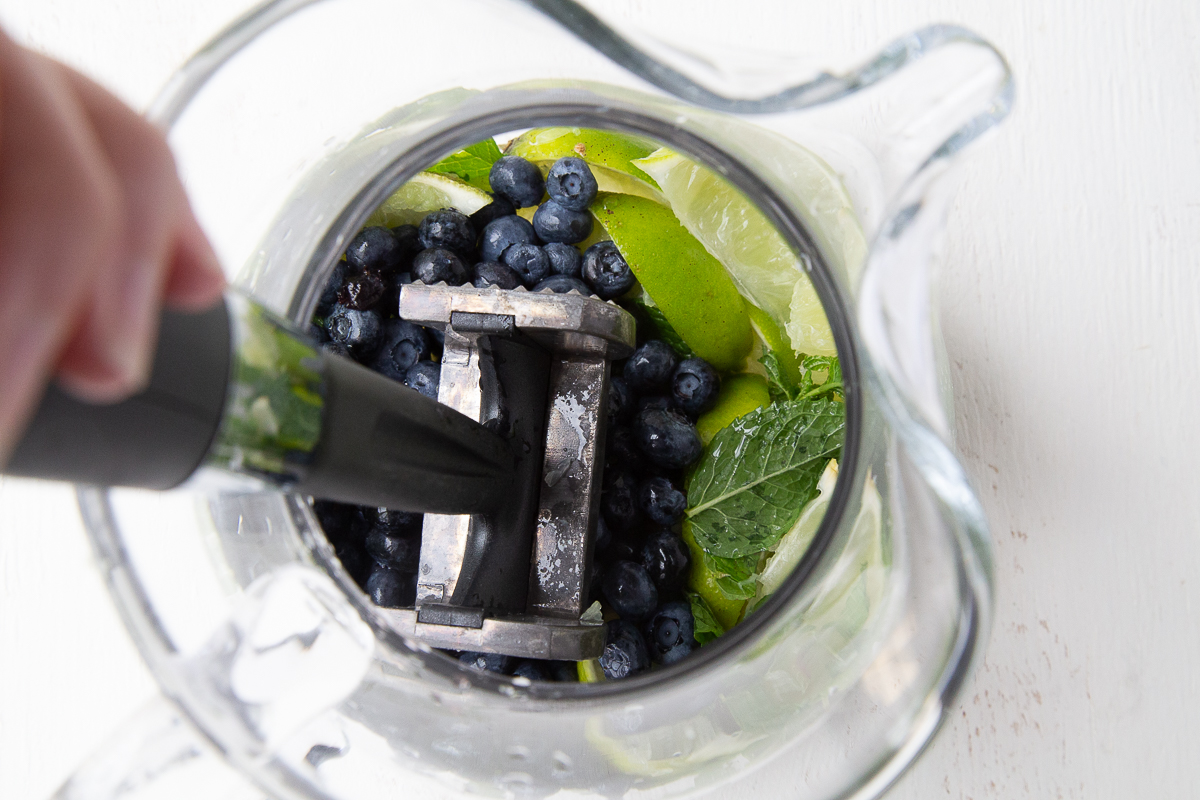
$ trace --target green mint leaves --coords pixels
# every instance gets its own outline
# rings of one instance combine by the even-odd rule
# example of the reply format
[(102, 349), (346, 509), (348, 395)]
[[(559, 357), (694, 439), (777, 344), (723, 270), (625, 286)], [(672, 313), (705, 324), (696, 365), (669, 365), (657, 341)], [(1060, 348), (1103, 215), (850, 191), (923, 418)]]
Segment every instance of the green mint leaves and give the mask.
[(688, 595), (694, 619), (694, 637), (698, 644), (703, 645), (709, 643), (723, 634), (725, 630), (717, 621), (706, 601), (698, 594), (689, 591)]
[(484, 191), (491, 192), (489, 174), (492, 166), (502, 155), (494, 139), (488, 138), (444, 158), (426, 170), (429, 172), (454, 175), (469, 184)]
[[(737, 420), (714, 436), (690, 483), (688, 515), (697, 544), (709, 555), (725, 559), (740, 559), (771, 548), (793, 524), (804, 506), (817, 494), (817, 484), (828, 459), (837, 456), (843, 444), (845, 428), (844, 404), (830, 398), (832, 389), (824, 390), (824, 385), (834, 381), (832, 366), (827, 365), (824, 383), (807, 389), (817, 394), (761, 408)], [(737, 583), (735, 568), (730, 576)]]
[(825, 394), (841, 393), (843, 386), (842, 374), (839, 360), (834, 356), (802, 356), (800, 360), (800, 382), (796, 382), (789, 377), (778, 355), (774, 351), (770, 351), (758, 360), (764, 367), (767, 373), (769, 390), (773, 403), (818, 397)]

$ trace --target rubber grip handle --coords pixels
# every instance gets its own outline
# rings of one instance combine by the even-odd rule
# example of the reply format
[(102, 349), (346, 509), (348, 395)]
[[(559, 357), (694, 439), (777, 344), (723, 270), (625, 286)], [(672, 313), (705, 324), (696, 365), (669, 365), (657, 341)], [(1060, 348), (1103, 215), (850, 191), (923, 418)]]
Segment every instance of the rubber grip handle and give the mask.
[(92, 405), (76, 399), (51, 384), (3, 472), (12, 475), (89, 484), (165, 489), (176, 486), (190, 476), (202, 462), (215, 435), (223, 413), (230, 373), (231, 349), (230, 317), (224, 300), (212, 310), (196, 314), (164, 311), (148, 388), (128, 400), (112, 405)]

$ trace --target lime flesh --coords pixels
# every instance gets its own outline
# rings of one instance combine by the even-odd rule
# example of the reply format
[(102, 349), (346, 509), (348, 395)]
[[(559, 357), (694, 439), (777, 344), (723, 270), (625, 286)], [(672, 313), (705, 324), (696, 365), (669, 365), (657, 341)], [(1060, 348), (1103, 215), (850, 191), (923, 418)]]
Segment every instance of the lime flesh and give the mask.
[(396, 191), (368, 217), (365, 226), (380, 226), (393, 227), (405, 224), (418, 224), (431, 212), (445, 208), (452, 208), (469, 215), (493, 201), (488, 194), (470, 185), (445, 175), (423, 172), (416, 175)]

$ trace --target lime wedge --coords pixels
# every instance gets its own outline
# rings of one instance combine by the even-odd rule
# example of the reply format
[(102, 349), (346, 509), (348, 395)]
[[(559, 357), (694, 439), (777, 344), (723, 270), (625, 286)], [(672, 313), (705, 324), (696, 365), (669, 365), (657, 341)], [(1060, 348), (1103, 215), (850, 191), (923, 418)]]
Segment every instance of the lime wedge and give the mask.
[[(825, 313), (799, 258), (765, 215), (730, 183), (706, 167), (664, 147), (648, 157), (634, 162), (656, 180), (681, 223), (724, 265), (747, 298), (766, 313), (786, 333), (793, 351), (813, 355), (837, 355)], [(865, 243), (848, 195), (836, 174), (820, 158), (793, 144), (785, 161), (788, 173), (777, 177), (790, 183), (798, 193), (809, 199), (808, 210), (818, 228), (836, 229), (832, 235), (847, 239), (857, 236), (855, 243), (841, 242), (843, 250), (865, 253)]]
[(577, 156), (587, 161), (597, 181), (599, 191), (634, 195), (665, 203), (665, 199), (652, 178), (631, 162), (651, 154), (658, 146), (649, 140), (629, 134), (591, 129), (556, 127), (530, 130), (512, 142), (505, 154), (519, 156), (533, 162), (545, 174), (557, 159), (567, 156)]
[(795, 385), (799, 385), (801, 378), (801, 373), (799, 361), (785, 333), (774, 320), (765, 312), (752, 304), (747, 303), (747, 308), (753, 330), (768, 350), (774, 353), (778, 359), (782, 369)]
[(723, 380), (715, 406), (697, 419), (696, 428), (701, 440), (706, 446), (717, 433), (735, 420), (759, 408), (770, 404), (770, 396), (766, 379), (756, 374), (738, 374)]
[(778, 542), (758, 578), (758, 589), (754, 604), (776, 591), (797, 565), (807, 550), (826, 512), (838, 474), (838, 464), (836, 460), (830, 460), (818, 483), (818, 495), (804, 506), (795, 524)]
[(367, 218), (365, 226), (379, 225), (389, 227), (405, 224), (418, 224), (428, 213), (445, 208), (452, 208), (469, 215), (493, 201), (487, 193), (454, 178), (445, 175), (421, 172), (404, 184)]
[(577, 675), (579, 683), (597, 683), (606, 680), (598, 659), (591, 659), (577, 662)]
[(688, 579), (688, 587), (702, 597), (708, 605), (717, 621), (727, 630), (731, 628), (739, 622), (747, 605), (746, 600), (734, 600), (726, 596), (720, 589), (717, 582), (719, 576), (708, 567), (704, 557), (704, 552), (697, 543), (692, 532), (690, 520), (685, 519), (682, 526), (682, 538), (688, 548), (691, 561)]
[(613, 240), (643, 287), (672, 327), (695, 353), (719, 370), (728, 371), (740, 367), (754, 340), (745, 305), (729, 275), (715, 258), (679, 222), (669, 208), (637, 196), (618, 194), (599, 195), (591, 209), (600, 225)]

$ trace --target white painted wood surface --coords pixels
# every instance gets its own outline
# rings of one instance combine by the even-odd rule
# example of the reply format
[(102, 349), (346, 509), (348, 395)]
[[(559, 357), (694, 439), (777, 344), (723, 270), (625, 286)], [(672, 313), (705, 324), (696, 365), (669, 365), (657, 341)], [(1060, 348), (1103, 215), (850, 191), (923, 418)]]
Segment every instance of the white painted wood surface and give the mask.
[[(1018, 80), (1018, 109), (1003, 130), (973, 158), (949, 223), (940, 295), (954, 377), (961, 450), (994, 527), (997, 570), (997, 616), (990, 647), (951, 720), (889, 798), (1200, 798), (1193, 776), (1200, 757), (1200, 490), (1200, 354), (1200, 5), (1193, 0), (971, 3), (964, 0), (900, 0), (820, 6), (779, 0), (760, 6), (679, 0), (607, 0), (599, 4), (618, 15), (641, 12), (676, 34), (718, 14), (723, 39), (780, 48), (797, 32), (819, 30), (854, 54), (930, 21), (956, 21), (983, 33), (1009, 57)], [(62, 488), (0, 480), (0, 798), (43, 797), (155, 691), (94, 574), (70, 494)], [(0, 0), (0, 21), (10, 33), (84, 69), (136, 105), (144, 104), (174, 65), (243, 6), (246, 0)], [(786, 797), (784, 788), (748, 784), (739, 795)]]

